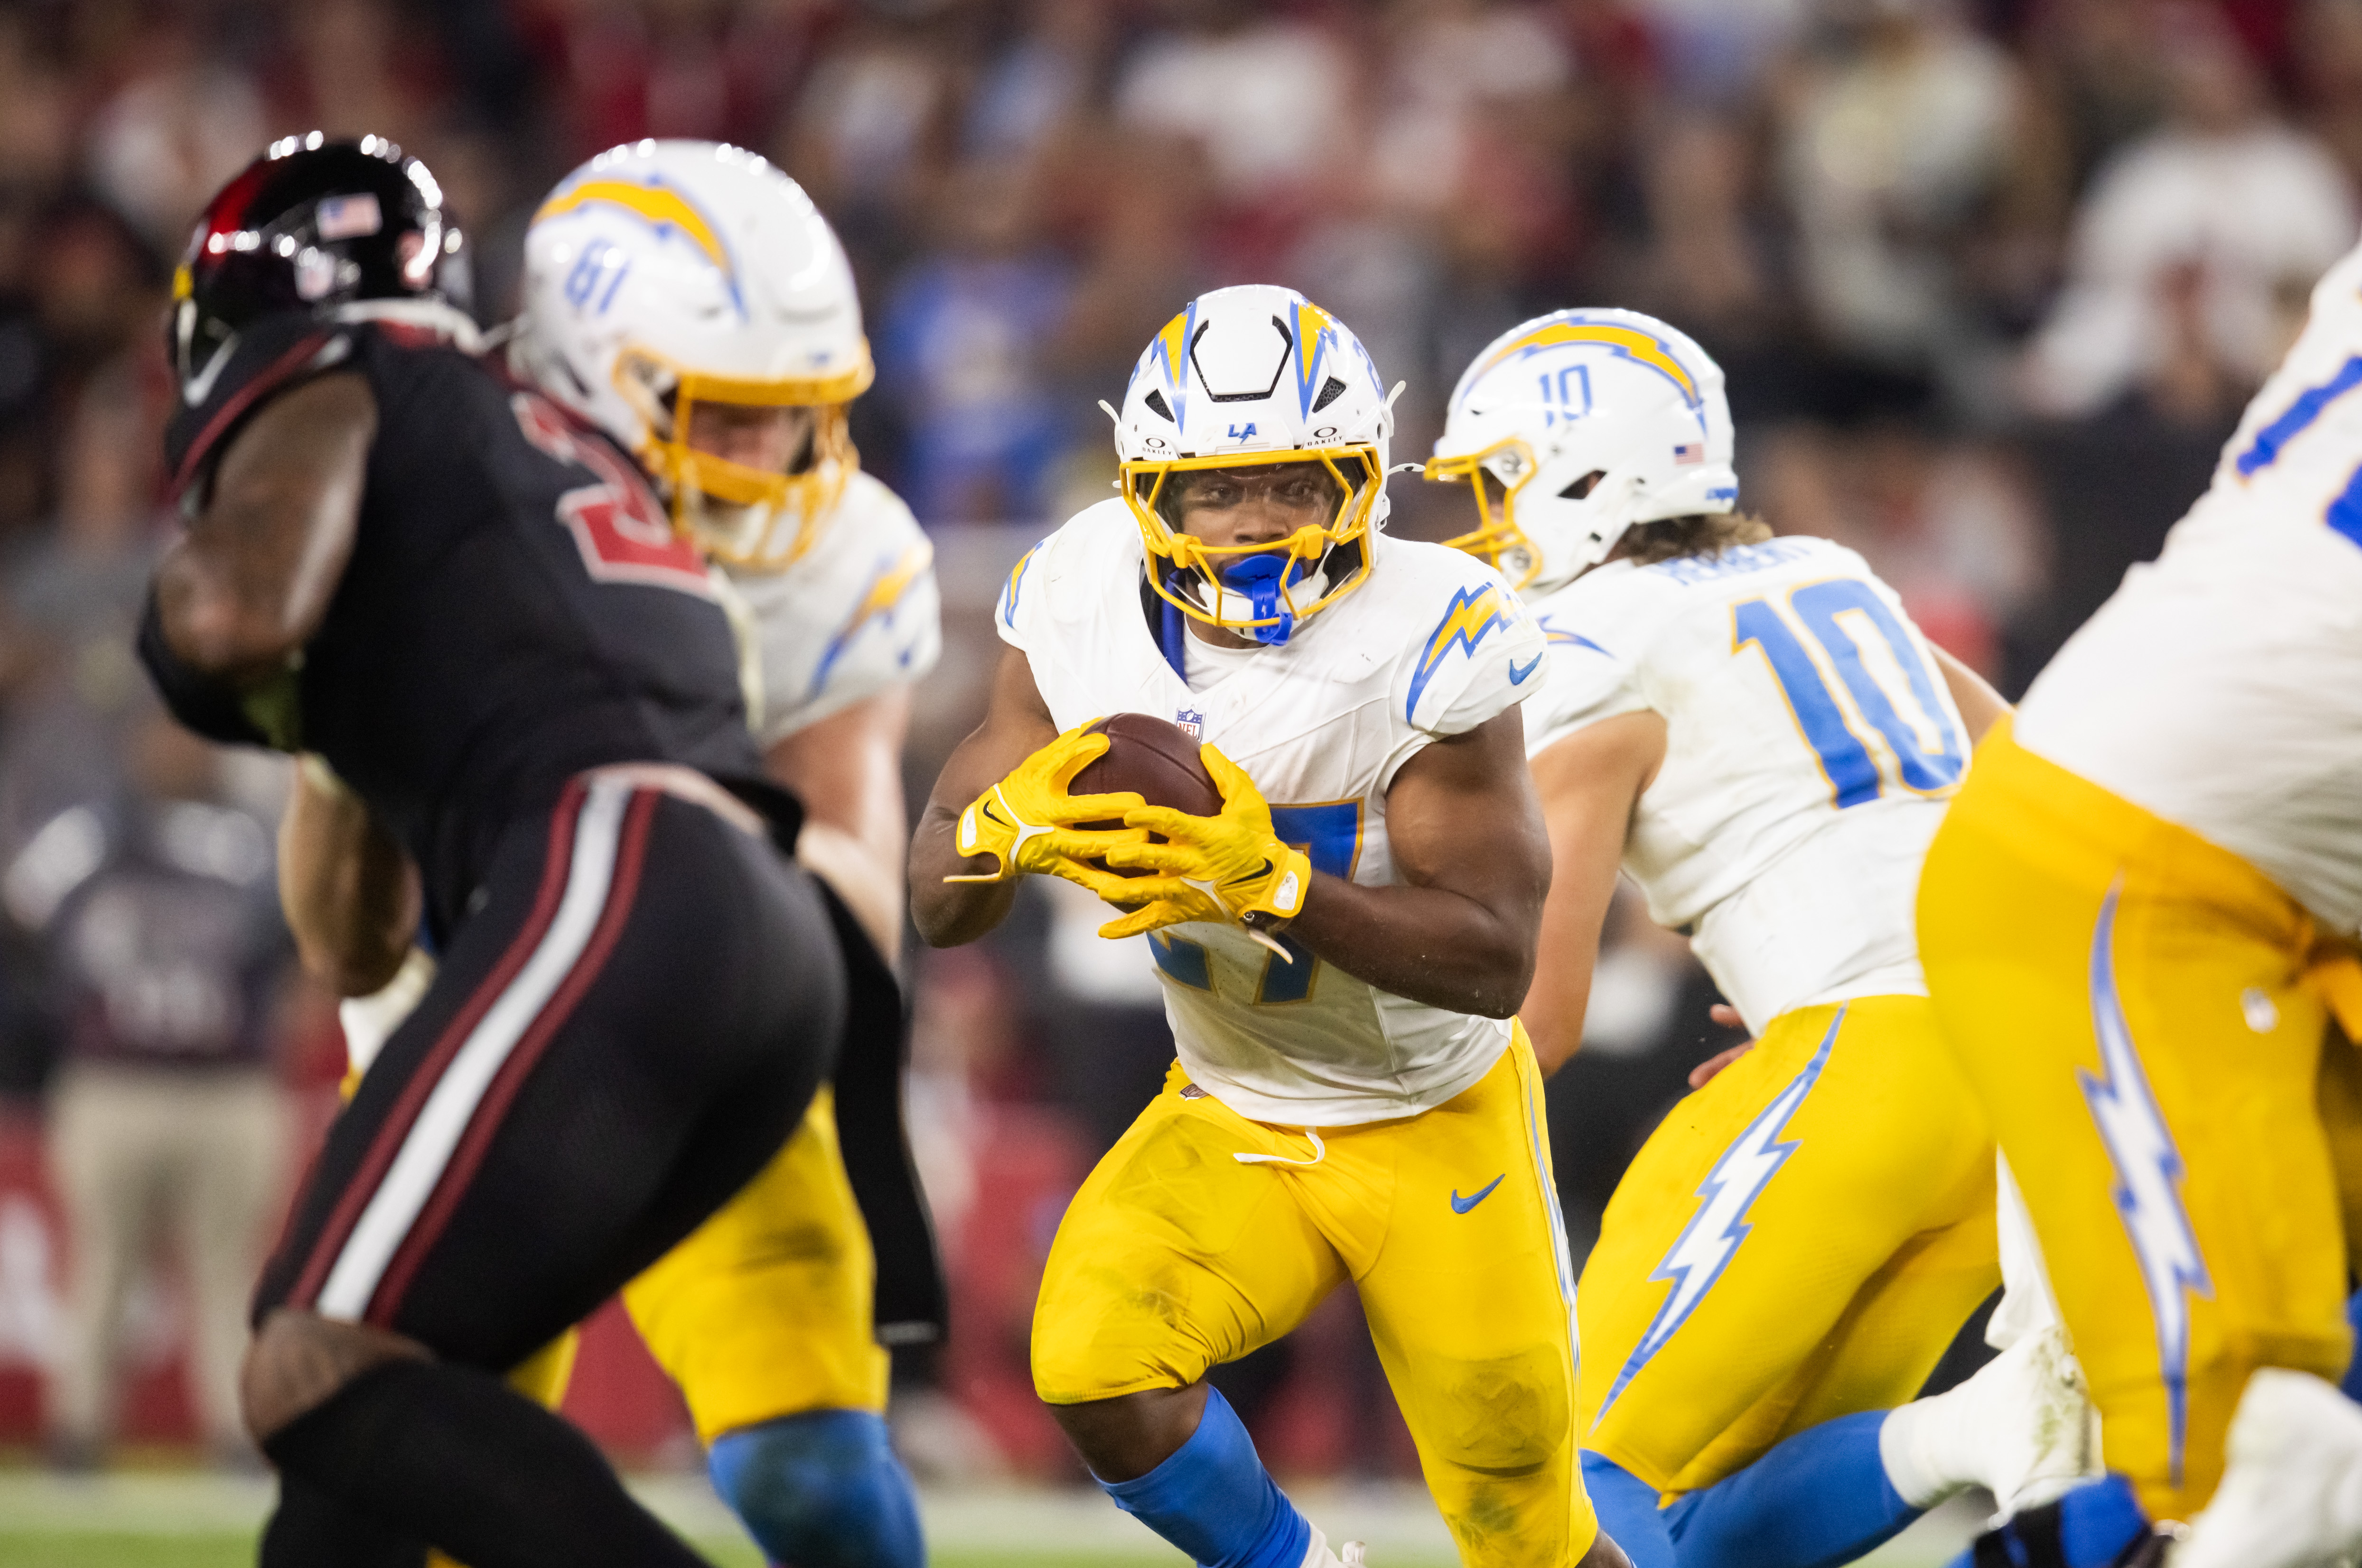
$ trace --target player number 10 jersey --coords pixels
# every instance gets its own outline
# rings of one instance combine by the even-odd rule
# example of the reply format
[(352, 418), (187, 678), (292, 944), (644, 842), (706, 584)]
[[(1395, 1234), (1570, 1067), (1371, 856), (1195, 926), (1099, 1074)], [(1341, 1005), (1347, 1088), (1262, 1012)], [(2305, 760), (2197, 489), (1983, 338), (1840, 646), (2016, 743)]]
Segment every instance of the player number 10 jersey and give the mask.
[(1925, 993), (1913, 931), (1919, 862), (1968, 761), (1967, 733), (1929, 647), (1892, 591), (1855, 552), (1828, 541), (1797, 536), (1645, 566), (1612, 561), (1534, 604), (1553, 655), (1549, 686), (1527, 706), (1528, 749), (1535, 754), (1586, 727), (1622, 713), (1650, 709), (1667, 721), (1666, 758), (1639, 802), (1623, 861), (1661, 924), (1692, 932), (1698, 955), (1753, 1028), (1794, 1007), (1865, 994)]

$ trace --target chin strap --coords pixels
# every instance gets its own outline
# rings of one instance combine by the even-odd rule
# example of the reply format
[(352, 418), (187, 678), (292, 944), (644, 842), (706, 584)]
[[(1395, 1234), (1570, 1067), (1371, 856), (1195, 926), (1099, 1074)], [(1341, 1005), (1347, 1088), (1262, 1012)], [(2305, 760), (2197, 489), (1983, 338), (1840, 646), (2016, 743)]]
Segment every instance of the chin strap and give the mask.
[[(1160, 599), (1161, 615), (1160, 640), (1163, 653), (1175, 674), (1186, 683), (1187, 679), (1186, 648), (1187, 632), (1184, 613), (1168, 599)], [(1179, 580), (1182, 575), (1177, 569), (1167, 576), (1167, 587), (1176, 593), (1182, 591)]]

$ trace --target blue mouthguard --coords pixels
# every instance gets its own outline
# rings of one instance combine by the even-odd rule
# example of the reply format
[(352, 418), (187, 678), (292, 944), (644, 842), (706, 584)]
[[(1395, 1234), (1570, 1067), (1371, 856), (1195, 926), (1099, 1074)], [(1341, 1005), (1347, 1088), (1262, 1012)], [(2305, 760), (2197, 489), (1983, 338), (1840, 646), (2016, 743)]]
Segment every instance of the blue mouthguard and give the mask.
[(1240, 556), (1220, 570), (1221, 586), (1248, 598), (1253, 620), (1265, 620), (1277, 618), (1276, 624), (1256, 626), (1247, 630), (1255, 641), (1267, 645), (1286, 644), (1291, 635), (1295, 617), (1283, 606), (1283, 588), (1300, 581), (1308, 570), (1309, 564), (1282, 554), (1267, 553)]

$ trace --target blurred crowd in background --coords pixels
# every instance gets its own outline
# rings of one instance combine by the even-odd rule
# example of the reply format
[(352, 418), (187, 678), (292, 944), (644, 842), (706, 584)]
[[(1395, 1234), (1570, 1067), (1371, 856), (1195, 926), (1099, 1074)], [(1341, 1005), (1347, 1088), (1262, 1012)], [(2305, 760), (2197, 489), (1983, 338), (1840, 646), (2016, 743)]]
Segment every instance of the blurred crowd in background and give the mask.
[[(471, 234), (478, 316), (506, 319), (535, 199), (583, 157), (644, 136), (723, 138), (764, 152), (804, 183), (844, 236), (862, 288), (880, 378), (854, 416), (865, 464), (904, 494), (937, 540), (953, 654), (923, 690), (908, 771), (914, 804), (981, 707), (991, 596), (1019, 552), (1114, 479), (1106, 415), (1142, 344), (1195, 291), (1242, 280), (1295, 285), (1352, 324), (1402, 396), (1396, 459), (1424, 456), (1457, 371), (1501, 329), (1560, 305), (1623, 305), (1659, 313), (1698, 337), (1728, 372), (1745, 509), (1861, 549), (1933, 636), (2014, 693), (2198, 494), (2244, 401), (2300, 325), (2312, 281), (2356, 239), (2362, 161), (2362, 0), (17, 0), (0, 8), (0, 1081), (73, 1243), (42, 1243), (0, 1195), (0, 1364), (39, 1367), (52, 1456), (89, 1463), (118, 1426), (116, 1368), (156, 1313), (179, 1313), (191, 1381), (179, 1427), (233, 1453), (221, 1320), (337, 1069), (333, 1014), (293, 976), (270, 896), (273, 766), (210, 752), (160, 721), (128, 654), (147, 568), (165, 535), (158, 434), (171, 400), (159, 345), (172, 263), (203, 201), (274, 136), (383, 134), (427, 159)], [(932, 1474), (1069, 1473), (1026, 1388), (1023, 1350), (1034, 1272), (1067, 1193), (1153, 1091), (1170, 1052), (1144, 958), (1090, 936), (1098, 916), (1046, 893), (988, 946), (920, 959), (914, 1091), (921, 1157), (959, 1280), (959, 1332), (913, 1385), (944, 1418), (908, 1437)], [(1620, 906), (1595, 987), (1585, 1051), (1551, 1086), (1557, 1169), (1579, 1250), (1628, 1155), (1722, 1036), (1683, 941)], [(1233, 1373), (1231, 1393), (1285, 1466), (1395, 1474), (1409, 1453), (1346, 1302)], [(1395, 529), (1429, 538), (1462, 531), (1466, 492), (1395, 480)], [(166, 1237), (171, 1291), (139, 1284)]]

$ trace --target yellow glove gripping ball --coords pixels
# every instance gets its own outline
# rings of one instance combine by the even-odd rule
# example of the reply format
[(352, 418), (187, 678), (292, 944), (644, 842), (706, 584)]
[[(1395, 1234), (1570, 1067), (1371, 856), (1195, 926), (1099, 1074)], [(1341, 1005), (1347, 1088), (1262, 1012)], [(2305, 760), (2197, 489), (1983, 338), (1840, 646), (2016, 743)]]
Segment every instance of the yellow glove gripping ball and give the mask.
[(1132, 884), (1090, 862), (1118, 849), (1144, 844), (1148, 834), (1142, 828), (1076, 830), (1076, 824), (1118, 820), (1143, 805), (1142, 797), (1133, 791), (1076, 796), (1065, 793), (1075, 775), (1107, 751), (1110, 739), (1083, 724), (1066, 731), (1040, 749), (970, 804), (960, 815), (955, 839), (962, 856), (994, 855), (999, 865), (994, 873), (945, 876), (944, 883), (999, 883), (1023, 873), (1053, 874), (1073, 881), (1105, 898)]
[(1225, 801), (1220, 814), (1208, 818), (1145, 804), (1124, 813), (1126, 826), (1164, 836), (1164, 843), (1142, 842), (1107, 850), (1105, 860), (1112, 869), (1145, 871), (1155, 874), (1122, 883), (1111, 902), (1145, 906), (1100, 928), (1100, 935), (1113, 939), (1196, 919), (1246, 926), (1252, 915), (1266, 917), (1250, 928), (1267, 944), (1269, 924), (1283, 923), (1299, 915), (1312, 878), (1308, 857), (1277, 839), (1268, 806), (1252, 778), (1210, 743), (1201, 747), (1200, 758)]

